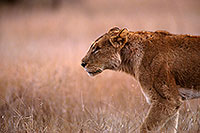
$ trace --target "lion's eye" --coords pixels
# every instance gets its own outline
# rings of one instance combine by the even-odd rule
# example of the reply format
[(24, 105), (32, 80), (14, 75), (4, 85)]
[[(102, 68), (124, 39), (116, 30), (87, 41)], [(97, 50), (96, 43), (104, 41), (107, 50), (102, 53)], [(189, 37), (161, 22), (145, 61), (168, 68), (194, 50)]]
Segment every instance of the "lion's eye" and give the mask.
[(92, 53), (96, 53), (101, 49), (99, 48), (101, 47), (97, 46), (93, 49)]

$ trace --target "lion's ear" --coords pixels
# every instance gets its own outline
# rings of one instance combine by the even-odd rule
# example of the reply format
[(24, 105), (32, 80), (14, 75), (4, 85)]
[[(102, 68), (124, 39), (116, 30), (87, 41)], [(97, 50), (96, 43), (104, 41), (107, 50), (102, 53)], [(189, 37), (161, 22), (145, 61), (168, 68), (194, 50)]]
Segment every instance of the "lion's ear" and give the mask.
[(114, 27), (112, 28), (108, 31), (108, 34), (111, 36), (116, 36), (120, 31), (120, 30), (118, 27)]
[(117, 29), (112, 31), (113, 32), (108, 33), (110, 34), (110, 39), (109, 39), (112, 45), (116, 48), (120, 48), (120, 49), (127, 43), (128, 39), (128, 30), (125, 28), (124, 28), (121, 30)]

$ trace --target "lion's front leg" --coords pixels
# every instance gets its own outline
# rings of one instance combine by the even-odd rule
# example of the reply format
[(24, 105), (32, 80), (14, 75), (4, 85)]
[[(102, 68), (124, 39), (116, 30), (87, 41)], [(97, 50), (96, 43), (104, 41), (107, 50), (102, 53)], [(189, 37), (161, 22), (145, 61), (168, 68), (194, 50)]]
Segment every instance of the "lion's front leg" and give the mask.
[[(152, 100), (152, 103), (146, 118), (140, 129), (141, 133), (151, 132), (155, 132), (160, 130), (166, 123), (172, 119), (172, 121), (175, 120), (177, 121), (178, 116), (177, 114), (179, 109), (182, 104), (182, 101), (180, 97), (176, 92), (174, 88), (170, 89), (167, 85), (163, 85), (160, 89), (157, 89), (158, 95), (154, 95), (154, 98), (152, 97), (154, 100)], [(172, 126), (171, 128), (176, 127), (177, 122), (171, 122)], [(174, 133), (176, 132), (175, 128), (172, 130), (169, 131)]]
[[(175, 116), (178, 111), (179, 107), (176, 105), (165, 100), (162, 99), (158, 101), (153, 103), (152, 104), (145, 120), (140, 129), (140, 131), (141, 133), (154, 132), (159, 131), (169, 120)], [(174, 133), (174, 130), (173, 131)]]
[(167, 131), (167, 132), (172, 133), (177, 133), (178, 129), (178, 123), (179, 115), (179, 111), (177, 111), (177, 113), (166, 123), (165, 128)]
[[(161, 58), (160, 60), (159, 56), (152, 64), (152, 69), (151, 67), (152, 72), (150, 73), (147, 72), (140, 75), (140, 81), (141, 85), (146, 92), (149, 96), (152, 103), (147, 116), (142, 125), (140, 129), (141, 133), (145, 133), (149, 131), (151, 132), (155, 132), (160, 130), (167, 122), (175, 116), (179, 109), (182, 104), (182, 100), (177, 88), (176, 82), (174, 78), (174, 75), (171, 73), (169, 65)], [(174, 127), (176, 123), (172, 123)], [(176, 132), (176, 130), (174, 130), (170, 132)], [(163, 63), (159, 62), (163, 61)]]

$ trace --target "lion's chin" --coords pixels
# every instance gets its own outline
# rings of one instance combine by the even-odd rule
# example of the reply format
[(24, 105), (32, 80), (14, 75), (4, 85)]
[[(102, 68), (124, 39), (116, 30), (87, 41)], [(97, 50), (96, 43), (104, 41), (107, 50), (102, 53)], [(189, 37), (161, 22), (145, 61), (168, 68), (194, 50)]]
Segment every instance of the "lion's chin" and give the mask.
[(93, 77), (94, 76), (95, 76), (101, 73), (103, 70), (99, 69), (96, 71), (88, 71), (88, 75)]

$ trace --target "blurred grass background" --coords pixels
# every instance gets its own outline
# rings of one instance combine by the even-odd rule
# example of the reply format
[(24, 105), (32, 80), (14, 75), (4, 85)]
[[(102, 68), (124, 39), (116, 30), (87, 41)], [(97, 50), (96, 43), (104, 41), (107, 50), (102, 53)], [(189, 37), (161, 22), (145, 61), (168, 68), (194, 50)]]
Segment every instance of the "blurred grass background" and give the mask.
[[(99, 1), (87, 0), (5, 0), (1, 0), (0, 3), (0, 132), (4, 133), (27, 132), (67, 132), (94, 133), (98, 132), (111, 133), (109, 132), (118, 133), (138, 132), (138, 128), (143, 121), (149, 107), (144, 98), (136, 81), (130, 76), (126, 74), (117, 72), (107, 71), (93, 78), (89, 77), (85, 71), (80, 66), (81, 59), (85, 54), (90, 45), (97, 37), (106, 32), (113, 26), (126, 27), (131, 31), (146, 30), (150, 31), (161, 30), (166, 30), (172, 33), (199, 35), (200, 29), (200, 0), (192, 0), (188, 1), (184, 0), (131, 0), (133, 1), (126, 0), (122, 1), (118, 0), (103, 0)], [(181, 109), (181, 113), (179, 121), (179, 132), (191, 133), (200, 132), (200, 100), (195, 100), (187, 101)], [(167, 133), (167, 127), (162, 130)]]

